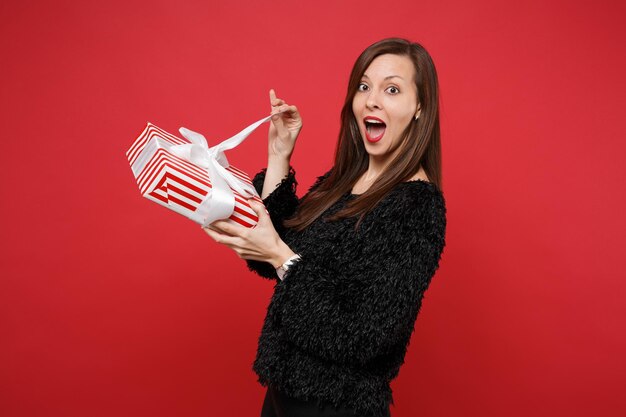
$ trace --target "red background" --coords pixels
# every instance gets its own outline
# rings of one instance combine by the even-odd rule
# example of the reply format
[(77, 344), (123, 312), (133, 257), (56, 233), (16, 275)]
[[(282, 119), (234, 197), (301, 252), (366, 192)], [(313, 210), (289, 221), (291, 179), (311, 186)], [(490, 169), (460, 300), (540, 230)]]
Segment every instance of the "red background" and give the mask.
[[(362, 1), (307, 2), (129, 1), (3, 1), (0, 5), (0, 119), (2, 127), (0, 225), (0, 413), (4, 416), (154, 416), (258, 415), (265, 392), (250, 369), (273, 284), (249, 272), (233, 252), (212, 242), (194, 223), (141, 197), (124, 154), (147, 120), (174, 133), (181, 125), (205, 134), (210, 141), (225, 139), (269, 112), (268, 89), (300, 108), (305, 123), (292, 161), (298, 173), (300, 196), (331, 165), (340, 112), (351, 65), (364, 47), (386, 36), (403, 36), (422, 43), (434, 57), (440, 75), (445, 193), (448, 210), (448, 235), (440, 268), (426, 297), (401, 374), (392, 384), (395, 400), (393, 416), (625, 416), (626, 363), (623, 158), (625, 131), (621, 115), (625, 109), (624, 1), (499, 2), (495, 1), (382, 2)], [(253, 175), (266, 164), (266, 124), (228, 156), (233, 163)]]

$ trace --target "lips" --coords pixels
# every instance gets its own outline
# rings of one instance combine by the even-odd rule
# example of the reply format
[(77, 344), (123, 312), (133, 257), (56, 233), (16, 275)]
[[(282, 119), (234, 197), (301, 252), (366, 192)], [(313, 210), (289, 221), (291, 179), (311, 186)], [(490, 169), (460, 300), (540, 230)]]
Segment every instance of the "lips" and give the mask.
[(364, 118), (366, 138), (370, 142), (378, 142), (383, 136), (385, 132), (386, 128), (386, 123), (382, 120), (376, 117), (368, 116)]

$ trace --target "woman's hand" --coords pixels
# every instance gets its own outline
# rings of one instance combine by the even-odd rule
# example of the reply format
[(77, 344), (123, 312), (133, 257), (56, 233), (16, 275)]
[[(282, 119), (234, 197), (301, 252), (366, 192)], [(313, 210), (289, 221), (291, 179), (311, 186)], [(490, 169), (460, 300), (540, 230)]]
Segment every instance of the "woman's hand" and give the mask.
[(283, 264), (287, 259), (295, 254), (280, 238), (273, 226), (272, 222), (263, 205), (253, 200), (247, 200), (251, 207), (256, 213), (258, 217), (258, 222), (255, 227), (249, 228), (222, 220), (215, 221), (206, 228), (202, 228), (207, 234), (217, 242), (224, 244), (234, 250), (241, 259), (253, 260), (269, 262), (276, 268)]
[(302, 127), (302, 120), (296, 106), (286, 104), (283, 100), (276, 97), (275, 91), (271, 88), (270, 93), (270, 102), (272, 109), (271, 113), (273, 115), (269, 130), (269, 140), (268, 155), (269, 159), (276, 158), (284, 160), (289, 160), (294, 148), (296, 139)]

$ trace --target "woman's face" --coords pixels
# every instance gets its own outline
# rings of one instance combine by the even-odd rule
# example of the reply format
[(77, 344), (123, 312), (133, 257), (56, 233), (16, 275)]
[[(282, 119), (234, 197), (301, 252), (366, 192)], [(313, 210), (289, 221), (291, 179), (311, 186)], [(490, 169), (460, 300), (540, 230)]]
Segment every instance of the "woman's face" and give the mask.
[(415, 70), (412, 61), (406, 56), (390, 54), (384, 54), (375, 58), (366, 70), (361, 80), (353, 100), (352, 107), (366, 150), (370, 156), (386, 158), (392, 157), (400, 144), (400, 137), (408, 125), (419, 112), (419, 106), (417, 100), (417, 89), (415, 83)]

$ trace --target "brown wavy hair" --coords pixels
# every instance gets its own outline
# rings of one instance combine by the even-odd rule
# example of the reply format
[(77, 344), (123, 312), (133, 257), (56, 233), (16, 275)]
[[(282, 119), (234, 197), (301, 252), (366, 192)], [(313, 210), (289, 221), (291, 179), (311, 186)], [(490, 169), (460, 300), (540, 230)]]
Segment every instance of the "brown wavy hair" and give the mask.
[(415, 68), (415, 82), (421, 110), (418, 120), (413, 119), (402, 134), (399, 152), (366, 192), (349, 201), (344, 208), (326, 220), (331, 221), (349, 217), (359, 216), (356, 229), (366, 215), (398, 184), (412, 178), (422, 166), (430, 181), (442, 189), (439, 111), (439, 97), (437, 73), (431, 57), (422, 45), (398, 38), (388, 38), (375, 43), (364, 50), (355, 62), (351, 72), (344, 104), (341, 113), (341, 125), (335, 155), (334, 165), (328, 177), (321, 182), (303, 198), (294, 216), (284, 222), (285, 226), (300, 231), (308, 226), (346, 193), (351, 191), (358, 179), (368, 168), (369, 160), (352, 107), (352, 102), (365, 71), (376, 57), (387, 53), (409, 57)]

